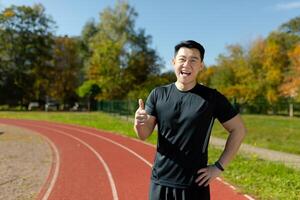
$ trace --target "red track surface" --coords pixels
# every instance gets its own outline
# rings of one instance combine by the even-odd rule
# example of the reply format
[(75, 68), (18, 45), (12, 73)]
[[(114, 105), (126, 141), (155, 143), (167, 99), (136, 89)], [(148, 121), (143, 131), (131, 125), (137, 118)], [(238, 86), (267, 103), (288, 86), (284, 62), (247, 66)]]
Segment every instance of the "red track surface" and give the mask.
[[(24, 120), (0, 119), (0, 123), (26, 128), (39, 133), (47, 137), (53, 150), (53, 163), (47, 179), (40, 192), (38, 199), (47, 200), (95, 200), (99, 199), (104, 200), (144, 200), (148, 199), (148, 193), (152, 163), (154, 159), (155, 149), (153, 146), (144, 143), (130, 138), (97, 130), (92, 128), (48, 122)], [(218, 179), (211, 184), (211, 192), (212, 200), (239, 200), (250, 199), (238, 193), (228, 185)]]

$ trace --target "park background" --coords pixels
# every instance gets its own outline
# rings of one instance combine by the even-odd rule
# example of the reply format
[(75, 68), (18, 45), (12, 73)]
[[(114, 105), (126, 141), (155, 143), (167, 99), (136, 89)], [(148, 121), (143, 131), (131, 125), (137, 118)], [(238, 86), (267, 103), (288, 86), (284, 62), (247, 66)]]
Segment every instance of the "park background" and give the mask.
[[(0, 110), (17, 112), (2, 112), (0, 116), (5, 117), (40, 119), (76, 123), (113, 131), (135, 137), (132, 131), (132, 123), (118, 116), (125, 115), (129, 120), (137, 107), (137, 98), (145, 99), (151, 90), (157, 86), (173, 82), (177, 79), (166, 62), (171, 62), (162, 58), (152, 43), (151, 31), (137, 26), (138, 11), (126, 1), (116, 1), (113, 5), (99, 11), (99, 19), (86, 21), (79, 35), (56, 35), (57, 25), (42, 3), (29, 6), (13, 5), (2, 7), (0, 15)], [(243, 115), (249, 130), (246, 143), (256, 146), (300, 155), (299, 143), (300, 89), (300, 16), (295, 15), (277, 26), (266, 35), (248, 39), (252, 42), (243, 43), (235, 42), (224, 47), (224, 52), (215, 57), (215, 63), (206, 65), (206, 69), (198, 77), (199, 82), (217, 89), (225, 95)], [(299, 199), (300, 189), (300, 178), (299, 169), (294, 169), (281, 164), (261, 160), (254, 155), (237, 157), (232, 167), (224, 176), (244, 191), (260, 199)], [(177, 30), (184, 29), (191, 32), (195, 29), (201, 29), (201, 19), (192, 18), (194, 25), (189, 27), (179, 26)], [(214, 130), (214, 136), (225, 138), (225, 133), (218, 124)], [(111, 112), (113, 116), (100, 112), (65, 113), (61, 111), (96, 111), (99, 110)], [(30, 112), (20, 112), (30, 110), (47, 111), (54, 110), (60, 113)], [(176, 25), (176, 18), (170, 18), (171, 25)], [(294, 7), (299, 8), (299, 3), (294, 2)], [(155, 143), (155, 136), (148, 141)], [(283, 4), (277, 8), (286, 9)], [(218, 37), (224, 37), (221, 30)], [(182, 40), (195, 38), (186, 38), (182, 34)], [(173, 54), (173, 47), (167, 51)]]

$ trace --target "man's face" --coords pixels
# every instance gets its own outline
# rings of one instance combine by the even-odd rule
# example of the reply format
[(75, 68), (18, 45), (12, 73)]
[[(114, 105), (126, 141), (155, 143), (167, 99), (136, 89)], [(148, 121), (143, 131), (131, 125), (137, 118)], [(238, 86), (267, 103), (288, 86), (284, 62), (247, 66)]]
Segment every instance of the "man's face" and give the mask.
[(203, 68), (203, 64), (200, 57), (200, 53), (197, 49), (193, 48), (192, 49), (184, 47), (183, 47), (181, 48), (180, 48), (172, 62), (177, 79), (177, 81), (181, 83), (186, 85), (187, 84), (196, 82), (196, 79), (198, 74)]

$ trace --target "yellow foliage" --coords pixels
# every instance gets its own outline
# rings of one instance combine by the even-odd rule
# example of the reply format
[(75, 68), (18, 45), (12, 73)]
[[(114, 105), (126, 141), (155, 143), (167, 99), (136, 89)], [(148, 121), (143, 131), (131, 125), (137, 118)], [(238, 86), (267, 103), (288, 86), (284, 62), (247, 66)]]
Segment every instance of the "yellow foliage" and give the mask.
[(291, 62), (291, 75), (286, 77), (283, 84), (281, 85), (280, 90), (281, 94), (286, 97), (290, 97), (295, 98), (298, 96), (299, 96), (300, 88), (300, 44), (298, 44), (295, 48), (288, 53), (289, 58)]
[(15, 16), (15, 14), (13, 10), (9, 9), (5, 10), (3, 14), (5, 18), (6, 17), (9, 18)]
[(297, 71), (300, 72), (300, 44), (298, 44), (293, 50), (288, 53), (288, 55), (292, 63), (292, 67)]
[(276, 91), (272, 89), (271, 89), (267, 91), (267, 96), (266, 96), (269, 103), (270, 101), (271, 105), (272, 103), (276, 103), (278, 100), (278, 96)]
[(279, 69), (269, 69), (267, 72), (266, 77), (266, 81), (270, 84), (275, 84), (280, 82), (282, 77), (282, 74)]
[(197, 80), (203, 84), (206, 85), (210, 84), (209, 83), (209, 81), (212, 76), (215, 72), (216, 71), (216, 67), (209, 67), (207, 68), (206, 68), (198, 74)]
[(244, 85), (241, 85), (237, 84), (239, 85), (235, 85), (228, 87), (224, 88), (222, 91), (223, 94), (230, 99), (235, 98), (238, 102), (242, 104), (245, 103), (249, 102), (255, 99), (257, 93), (255, 90), (255, 88), (252, 88), (248, 86)]

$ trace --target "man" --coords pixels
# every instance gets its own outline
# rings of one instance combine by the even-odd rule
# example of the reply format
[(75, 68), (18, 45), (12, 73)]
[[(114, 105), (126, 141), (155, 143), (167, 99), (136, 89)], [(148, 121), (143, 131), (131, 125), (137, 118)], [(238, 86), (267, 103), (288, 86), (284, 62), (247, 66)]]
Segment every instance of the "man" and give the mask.
[[(175, 54), (172, 62), (177, 79), (175, 83), (155, 88), (150, 94), (147, 99), (145, 108), (143, 101), (139, 98), (139, 107), (135, 114), (135, 118), (134, 129), (140, 139), (144, 140), (151, 135), (156, 125), (158, 126), (158, 134), (157, 151), (151, 177), (151, 185), (149, 196), (150, 200), (167, 200), (171, 199), (178, 200), (203, 200), (210, 199), (209, 185), (227, 166), (237, 152), (246, 133), (245, 127), (240, 116), (225, 97), (216, 90), (207, 87), (197, 83), (197, 75), (204, 67), (203, 60), (205, 51), (202, 45), (192, 40), (182, 42), (175, 46)], [(207, 165), (207, 148), (213, 123), (215, 118), (218, 119), (229, 134), (224, 150), (219, 159), (212, 165)]]

